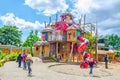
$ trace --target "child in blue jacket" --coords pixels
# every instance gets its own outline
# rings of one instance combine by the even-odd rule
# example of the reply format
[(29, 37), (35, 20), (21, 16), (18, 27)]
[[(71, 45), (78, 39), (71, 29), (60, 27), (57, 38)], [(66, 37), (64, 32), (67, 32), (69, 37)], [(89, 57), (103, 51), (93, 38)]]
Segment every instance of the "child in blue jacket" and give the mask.
[(18, 67), (22, 67), (21, 66), (22, 57), (20, 53), (17, 58), (18, 66)]

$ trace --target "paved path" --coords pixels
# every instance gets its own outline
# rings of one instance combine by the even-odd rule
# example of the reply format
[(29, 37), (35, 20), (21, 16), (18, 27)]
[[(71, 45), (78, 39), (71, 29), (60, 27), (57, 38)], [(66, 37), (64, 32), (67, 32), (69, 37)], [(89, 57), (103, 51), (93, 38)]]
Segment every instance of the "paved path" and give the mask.
[[(110, 72), (110, 68), (108, 71), (104, 72), (106, 70), (101, 71), (102, 72), (107, 75), (107, 73), (112, 76), (100, 76), (100, 75), (104, 75), (99, 73), (100, 72), (98, 69), (99, 76), (98, 74), (97, 76), (97, 71), (96, 72), (95, 71), (96, 76), (90, 77), (88, 74), (88, 72), (83, 72), (85, 70), (81, 70), (80, 71), (79, 66), (75, 65), (63, 65), (56, 67), (56, 66), (49, 68), (47, 67), (50, 65), (55, 63), (48, 63), (50, 64), (45, 63), (41, 63), (43, 62), (41, 61), (37, 58), (34, 58), (34, 62), (32, 66), (33, 71), (32, 72), (32, 77), (28, 77), (27, 71), (23, 70), (22, 68), (18, 68), (17, 65), (17, 63), (15, 62), (9, 62), (5, 63), (3, 67), (0, 68), (0, 80), (120, 80), (119, 76), (119, 72), (117, 76), (115, 73), (115, 75)], [(119, 67), (116, 71), (118, 70), (120, 71)], [(86, 69), (86, 71), (90, 70), (88, 69)], [(74, 69), (72, 68), (75, 67)], [(70, 73), (71, 75), (68, 74)], [(97, 67), (96, 69), (97, 70)], [(69, 70), (71, 71), (68, 71)], [(59, 72), (60, 71), (62, 72)], [(71, 74), (72, 73), (74, 74)], [(83, 75), (80, 75), (81, 74)]]

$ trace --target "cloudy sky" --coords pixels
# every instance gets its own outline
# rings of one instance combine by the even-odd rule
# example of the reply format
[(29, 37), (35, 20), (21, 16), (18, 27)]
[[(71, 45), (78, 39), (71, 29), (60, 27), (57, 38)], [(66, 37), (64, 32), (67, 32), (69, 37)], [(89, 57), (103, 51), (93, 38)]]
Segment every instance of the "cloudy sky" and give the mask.
[(55, 20), (55, 16), (57, 13), (59, 17), (63, 12), (64, 12), (67, 10), (72, 13), (74, 17), (74, 21), (76, 21), (77, 22), (80, 18), (81, 15), (86, 14), (86, 22), (96, 23), (97, 21), (97, 24), (99, 35), (108, 34), (112, 34), (112, 33), (120, 35), (120, 0), (0, 0), (0, 27), (3, 27), (3, 25), (15, 25), (21, 30), (22, 30), (23, 35), (22, 36), (22, 40), (24, 41), (28, 35), (31, 29), (32, 30), (36, 30), (36, 29), (40, 31), (41, 30), (44, 28), (44, 24), (45, 20), (48, 24), (49, 20), (49, 17), (51, 17), (53, 23)]

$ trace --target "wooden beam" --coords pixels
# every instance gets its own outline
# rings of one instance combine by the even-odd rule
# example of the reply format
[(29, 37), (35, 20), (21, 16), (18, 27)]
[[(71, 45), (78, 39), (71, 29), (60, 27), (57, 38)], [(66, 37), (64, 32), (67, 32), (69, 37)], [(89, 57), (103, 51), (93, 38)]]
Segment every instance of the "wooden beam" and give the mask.
[(56, 56), (58, 59), (58, 42), (56, 42)]
[(69, 64), (71, 57), (72, 59), (73, 53), (73, 48), (74, 42), (72, 42), (72, 46), (71, 49), (72, 47), (70, 54), (68, 58), (68, 62)]
[(96, 44), (95, 49), (96, 47), (95, 52), (95, 57), (97, 63), (98, 61), (98, 43), (97, 38), (98, 40), (98, 34), (97, 23), (96, 24), (96, 41), (95, 42)]

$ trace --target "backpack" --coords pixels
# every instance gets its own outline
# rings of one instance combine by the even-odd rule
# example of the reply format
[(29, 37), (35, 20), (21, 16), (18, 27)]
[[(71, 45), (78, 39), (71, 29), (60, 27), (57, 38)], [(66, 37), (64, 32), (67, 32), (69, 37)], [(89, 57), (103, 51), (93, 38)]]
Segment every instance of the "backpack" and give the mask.
[(105, 56), (105, 62), (109, 61), (108, 60), (108, 56)]

